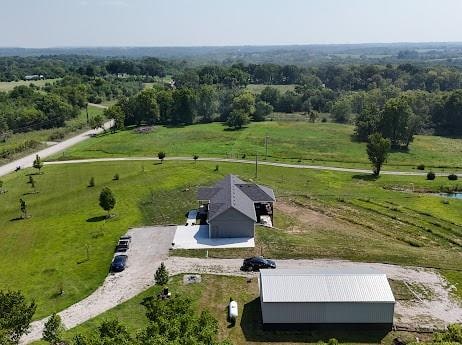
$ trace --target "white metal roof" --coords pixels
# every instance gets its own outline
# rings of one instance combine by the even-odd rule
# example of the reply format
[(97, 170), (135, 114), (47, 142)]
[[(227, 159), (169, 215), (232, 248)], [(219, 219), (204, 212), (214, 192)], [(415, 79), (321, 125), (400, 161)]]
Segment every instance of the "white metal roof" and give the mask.
[(265, 269), (260, 271), (261, 287), (261, 297), (263, 302), (365, 302), (394, 303), (395, 300), (389, 284), (386, 275), (380, 272), (372, 271), (344, 269), (332, 270), (309, 270)]

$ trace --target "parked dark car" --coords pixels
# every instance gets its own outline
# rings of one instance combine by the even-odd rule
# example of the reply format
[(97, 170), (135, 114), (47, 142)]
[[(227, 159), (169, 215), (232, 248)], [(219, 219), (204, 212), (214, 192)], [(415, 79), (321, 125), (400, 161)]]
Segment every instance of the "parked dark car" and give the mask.
[(119, 240), (119, 241), (115, 249), (116, 252), (124, 252), (128, 250), (130, 242), (127, 240)]
[(273, 261), (260, 256), (255, 256), (257, 257), (253, 257), (245, 259), (244, 260), (241, 269), (245, 271), (257, 271), (261, 269), (272, 268), (272, 269), (276, 268), (276, 263)]
[(111, 265), (111, 271), (114, 272), (119, 272), (123, 271), (126, 267), (128, 256), (126, 255), (118, 255), (114, 257), (114, 258)]
[(125, 235), (121, 236), (119, 240), (125, 240), (129, 242), (131, 242), (131, 236), (129, 235)]

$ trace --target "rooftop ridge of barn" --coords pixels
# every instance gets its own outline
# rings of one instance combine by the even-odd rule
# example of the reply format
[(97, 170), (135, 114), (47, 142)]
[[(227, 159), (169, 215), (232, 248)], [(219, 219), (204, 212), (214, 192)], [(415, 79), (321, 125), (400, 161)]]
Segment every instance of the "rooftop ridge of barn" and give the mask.
[(336, 269), (289, 269), (261, 270), (260, 274), (261, 290), (261, 297), (263, 302), (271, 302), (275, 303), (282, 302), (373, 302), (394, 303), (395, 299), (392, 292), (387, 279), (386, 274), (368, 269), (358, 268), (340, 268)]

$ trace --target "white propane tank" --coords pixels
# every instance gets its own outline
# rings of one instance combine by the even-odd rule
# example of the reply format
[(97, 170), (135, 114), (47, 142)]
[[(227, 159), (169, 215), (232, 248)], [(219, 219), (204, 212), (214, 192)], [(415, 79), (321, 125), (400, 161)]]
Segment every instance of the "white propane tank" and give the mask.
[(229, 316), (230, 320), (234, 320), (237, 319), (238, 315), (238, 305), (236, 301), (232, 300), (229, 304)]

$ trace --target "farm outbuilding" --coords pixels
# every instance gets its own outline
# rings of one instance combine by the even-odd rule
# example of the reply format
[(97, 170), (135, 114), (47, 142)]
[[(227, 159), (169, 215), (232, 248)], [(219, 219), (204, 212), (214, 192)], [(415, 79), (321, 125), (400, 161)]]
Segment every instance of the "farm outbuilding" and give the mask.
[(281, 269), (271, 270), (267, 269), (260, 272), (260, 297), (263, 325), (273, 325), (344, 324), (364, 324), (391, 328), (393, 321), (395, 300), (386, 276), (380, 272), (348, 269), (330, 270), (293, 270)]

